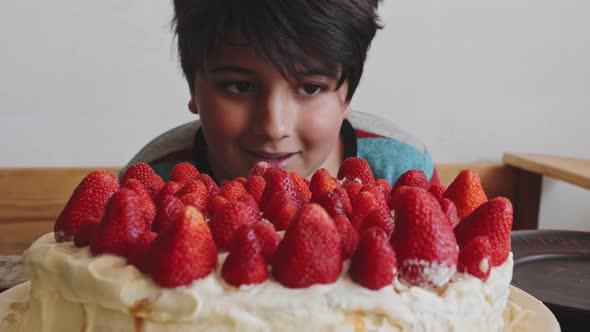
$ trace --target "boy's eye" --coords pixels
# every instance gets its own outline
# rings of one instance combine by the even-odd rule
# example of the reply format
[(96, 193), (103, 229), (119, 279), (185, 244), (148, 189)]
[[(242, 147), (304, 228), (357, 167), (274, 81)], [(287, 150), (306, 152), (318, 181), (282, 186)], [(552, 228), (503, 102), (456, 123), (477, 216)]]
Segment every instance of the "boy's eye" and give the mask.
[(317, 84), (304, 84), (297, 90), (299, 90), (298, 92), (306, 96), (314, 96), (322, 92), (323, 88), (323, 87)]
[(253, 86), (255, 85), (247, 81), (233, 81), (235, 82), (230, 82), (222, 83), (222, 88), (228, 92), (234, 94), (238, 94), (253, 91), (255, 87)]

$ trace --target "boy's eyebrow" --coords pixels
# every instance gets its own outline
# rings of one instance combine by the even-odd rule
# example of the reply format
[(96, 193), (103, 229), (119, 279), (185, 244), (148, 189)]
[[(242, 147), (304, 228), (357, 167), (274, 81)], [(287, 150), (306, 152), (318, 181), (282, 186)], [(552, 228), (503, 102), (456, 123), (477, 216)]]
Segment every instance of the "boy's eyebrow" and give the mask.
[[(298, 77), (321, 76), (336, 80), (340, 78), (340, 74), (338, 71), (320, 67), (313, 68), (308, 68), (296, 71), (294, 76)], [(256, 73), (249, 69), (243, 67), (235, 66), (218, 66), (213, 68), (210, 72), (214, 74), (223, 73), (233, 73), (253, 75)]]
[(296, 71), (295, 75), (298, 77), (315, 76), (323, 76), (327, 77), (331, 79), (339, 79), (340, 73), (334, 70), (330, 70), (325, 68), (307, 68), (309, 69), (305, 69)]
[(235, 66), (217, 66), (219, 67), (215, 67), (209, 72), (212, 73), (229, 73), (250, 74), (251, 76), (255, 72), (246, 68)]

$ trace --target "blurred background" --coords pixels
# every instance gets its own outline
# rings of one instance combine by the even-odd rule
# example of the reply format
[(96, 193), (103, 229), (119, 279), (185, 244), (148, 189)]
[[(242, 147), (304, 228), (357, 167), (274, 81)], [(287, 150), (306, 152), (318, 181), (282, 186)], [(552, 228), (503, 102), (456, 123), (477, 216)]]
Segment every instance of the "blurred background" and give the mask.
[[(461, 0), (412, 2), (385, 0), (379, 11), (386, 29), (379, 31), (370, 51), (362, 81), (352, 103), (353, 109), (373, 113), (388, 119), (421, 139), (428, 146), (436, 163), (500, 162), (504, 151), (540, 153), (590, 159), (590, 13), (590, 2), (582, 0), (509, 0), (486, 1)], [(186, 106), (189, 92), (177, 61), (175, 43), (170, 28), (172, 1), (59, 0), (47, 1), (0, 1), (0, 167), (83, 166), (122, 166), (148, 141), (165, 130), (193, 119)], [(590, 230), (590, 191), (544, 177), (539, 223), (541, 228)]]

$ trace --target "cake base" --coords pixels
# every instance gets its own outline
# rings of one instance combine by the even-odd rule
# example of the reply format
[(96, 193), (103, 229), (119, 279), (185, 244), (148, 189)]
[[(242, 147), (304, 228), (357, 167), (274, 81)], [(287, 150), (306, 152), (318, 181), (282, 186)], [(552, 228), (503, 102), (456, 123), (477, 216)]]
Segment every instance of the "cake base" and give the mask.
[[(493, 269), (486, 283), (469, 275), (455, 274), (451, 282), (440, 288), (427, 289), (407, 286), (397, 280), (391, 285), (375, 291), (363, 287), (351, 281), (347, 274), (348, 263), (344, 264), (342, 275), (335, 283), (298, 289), (285, 288), (272, 278), (258, 285), (235, 287), (224, 282), (217, 271), (185, 287), (166, 289), (159, 287), (147, 276), (125, 262), (124, 258), (108, 255), (93, 257), (87, 248), (77, 248), (70, 242), (56, 243), (51, 233), (37, 240), (25, 254), (25, 276), (32, 281), (28, 309), (22, 316), (20, 331), (35, 332), (40, 331), (87, 332), (118, 331), (160, 331), (179, 332), (200, 330), (213, 331), (464, 331), (501, 331), (504, 324), (503, 313), (507, 305), (513, 263), (511, 254), (504, 264)], [(219, 256), (219, 269), (226, 255)]]
[[(560, 327), (556, 318), (548, 308), (540, 301), (529, 294), (515, 287), (511, 286), (507, 307), (503, 315), (505, 324), (501, 331), (506, 332), (520, 331), (551, 332), (560, 332)], [(5, 332), (17, 332), (24, 311), (28, 310), (28, 301), (30, 289), (30, 282), (26, 282), (10, 289), (0, 294), (0, 331)]]

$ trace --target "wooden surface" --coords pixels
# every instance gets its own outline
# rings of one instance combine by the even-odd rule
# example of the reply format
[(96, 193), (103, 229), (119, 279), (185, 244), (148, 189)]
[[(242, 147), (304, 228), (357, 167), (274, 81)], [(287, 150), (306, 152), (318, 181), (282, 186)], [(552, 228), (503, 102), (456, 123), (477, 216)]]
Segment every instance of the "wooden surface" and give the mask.
[(503, 157), (503, 162), (508, 165), (530, 172), (555, 178), (590, 190), (590, 159), (582, 159), (536, 154), (514, 153), (505, 153)]
[[(74, 189), (86, 175), (97, 168), (5, 168), (0, 170), (0, 224), (6, 223), (47, 221), (56, 218)], [(118, 168), (103, 168), (116, 175)]]
[[(35, 240), (40, 236), (53, 230), (54, 222), (76, 186), (88, 173), (99, 168), (24, 168), (0, 169), (0, 255), (20, 255)], [(517, 198), (518, 191), (516, 187), (519, 173), (513, 168), (499, 164), (437, 164), (437, 170), (442, 184), (447, 186), (462, 169), (473, 169), (479, 174), (484, 188), (488, 197), (504, 196), (512, 200), (515, 205), (515, 211), (519, 209)], [(118, 173), (119, 167), (104, 168), (114, 174)], [(515, 229), (521, 229), (518, 217), (515, 221)], [(528, 194), (524, 197), (535, 197)], [(532, 210), (535, 210), (534, 204)]]
[(6, 223), (0, 224), (0, 255), (21, 255), (36, 239), (45, 234), (53, 231), (54, 220), (48, 221), (24, 222)]

